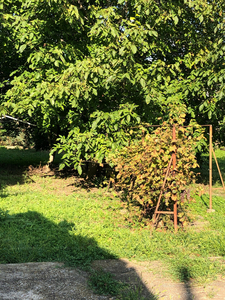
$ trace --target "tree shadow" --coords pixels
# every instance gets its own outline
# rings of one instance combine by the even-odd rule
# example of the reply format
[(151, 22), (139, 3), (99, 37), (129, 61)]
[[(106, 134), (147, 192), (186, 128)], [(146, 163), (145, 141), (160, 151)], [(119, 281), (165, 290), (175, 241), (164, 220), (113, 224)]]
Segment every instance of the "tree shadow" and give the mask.
[(192, 291), (191, 282), (190, 283), (191, 277), (191, 275), (189, 269), (185, 266), (181, 266), (178, 271), (179, 273), (180, 279), (184, 284), (184, 289), (182, 297), (183, 300), (191, 300), (195, 299), (195, 297)]
[[(9, 149), (5, 147), (0, 147), (0, 177), (1, 187), (14, 185), (18, 184), (24, 184), (27, 180), (29, 176), (29, 171), (31, 171), (30, 174), (31, 175), (33, 170), (33, 174), (38, 174), (45, 175), (44, 167), (47, 163), (49, 158), (49, 151), (37, 151), (34, 149), (23, 149), (15, 148)], [(57, 169), (61, 159), (61, 155), (56, 155), (54, 168)]]
[[(131, 270), (126, 267), (126, 262), (117, 260), (116, 256), (105, 249), (99, 247), (95, 239), (85, 236), (76, 233), (76, 224), (70, 223), (64, 220), (57, 224), (49, 220), (37, 211), (29, 211), (24, 213), (12, 214), (0, 210), (0, 264), (40, 262), (63, 262), (64, 266), (73, 267), (77, 267), (87, 273), (87, 278), (91, 268), (91, 263), (94, 261), (108, 260), (118, 262), (121, 268), (120, 273), (123, 273), (124, 279), (116, 276), (116, 278), (124, 282), (130, 282), (128, 278), (131, 274)], [(132, 270), (133, 274), (138, 281), (138, 286), (141, 287), (140, 299), (157, 299), (153, 293), (149, 291), (136, 272)], [(11, 289), (13, 290), (13, 281)], [(53, 299), (61, 299), (57, 297)], [(106, 270), (110, 272), (110, 269)]]
[(0, 147), (0, 180), (2, 187), (7, 186), (15, 185), (19, 183), (19, 184), (23, 184), (25, 181), (25, 174), (28, 166), (32, 164), (37, 166), (43, 161), (47, 160), (47, 152), (43, 152), (38, 154), (35, 150), (26, 150), (17, 148), (9, 149), (5, 147)]
[(107, 186), (108, 182), (105, 178), (109, 179), (110, 175), (113, 171), (108, 165), (103, 167), (98, 164), (90, 162), (84, 164), (82, 176), (78, 175), (78, 172), (71, 167), (66, 167), (62, 170), (59, 171), (59, 165), (61, 161), (62, 154), (56, 154), (54, 161), (48, 169), (47, 164), (49, 157), (49, 151), (37, 151), (34, 149), (25, 149), (0, 147), (0, 178), (1, 188), (18, 184), (23, 184), (32, 180), (33, 182), (32, 175), (37, 175), (43, 177), (53, 177), (63, 179), (68, 178), (72, 176), (77, 178), (72, 185), (89, 191), (93, 188)]

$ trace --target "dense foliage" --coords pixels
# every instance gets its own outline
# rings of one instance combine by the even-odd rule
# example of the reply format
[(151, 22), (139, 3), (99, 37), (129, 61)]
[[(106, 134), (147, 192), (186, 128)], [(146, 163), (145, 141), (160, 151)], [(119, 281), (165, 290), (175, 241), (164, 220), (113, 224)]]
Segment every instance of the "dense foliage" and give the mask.
[(129, 139), (127, 135), (130, 127), (143, 122), (158, 124), (158, 117), (168, 118), (168, 104), (176, 102), (178, 106), (182, 103), (186, 105), (187, 121), (194, 119), (200, 124), (213, 123), (216, 128), (215, 134), (219, 140), (224, 141), (224, 80), (225, 76), (224, 59), (224, 22), (225, 4), (223, 0), (178, 0), (174, 1), (156, 0), (109, 1), (55, 0), (1, 0), (0, 11), (1, 24), (0, 31), (1, 50), (0, 61), (1, 71), (0, 75), (2, 111), (29, 120), (36, 124), (39, 130), (48, 136), (46, 143), (51, 147), (58, 141), (57, 149), (62, 149), (65, 154), (65, 164), (71, 164), (80, 169), (82, 159), (90, 159), (102, 162), (107, 151), (126, 145)]
[[(173, 210), (174, 201), (178, 203), (180, 208), (180, 212), (182, 212), (182, 206), (186, 201), (190, 199), (190, 194), (187, 190), (187, 185), (194, 182), (195, 174), (192, 170), (198, 166), (195, 155), (197, 145), (202, 139), (202, 129), (196, 124), (191, 124), (187, 127), (183, 126), (185, 119), (185, 113), (176, 119), (172, 118), (169, 122), (165, 122), (152, 133), (143, 135), (142, 139), (132, 141), (129, 146), (125, 147), (121, 150), (116, 152), (116, 155), (112, 159), (116, 166), (117, 176), (116, 187), (123, 191), (123, 197), (129, 204), (140, 207), (140, 215), (148, 216), (152, 216), (161, 192), (165, 178), (166, 176), (166, 183), (163, 189), (163, 196), (161, 201), (165, 210)], [(176, 156), (176, 165), (173, 169), (172, 156), (174, 152)], [(173, 126), (175, 126), (175, 132), (176, 138), (173, 140)]]

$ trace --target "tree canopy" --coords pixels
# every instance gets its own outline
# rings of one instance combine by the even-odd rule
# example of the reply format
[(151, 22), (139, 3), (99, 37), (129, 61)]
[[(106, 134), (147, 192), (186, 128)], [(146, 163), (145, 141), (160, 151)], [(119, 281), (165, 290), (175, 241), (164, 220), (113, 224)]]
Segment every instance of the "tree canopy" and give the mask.
[(0, 7), (1, 27), (0, 31), (1, 45), (1, 99), (2, 111), (28, 119), (37, 125), (39, 129), (50, 136), (50, 147), (57, 142), (56, 149), (63, 150), (66, 165), (71, 163), (81, 171), (82, 159), (102, 162), (108, 151), (125, 144), (133, 137), (132, 128), (143, 123), (158, 124), (167, 118), (170, 111), (169, 104), (184, 107), (187, 120), (194, 119), (200, 124), (212, 123), (217, 129), (217, 138), (224, 142), (225, 122), (224, 118), (225, 70), (224, 56), (225, 44), (224, 34), (225, 12), (225, 4), (223, 0), (175, 0), (171, 1), (161, 0), (134, 0), (128, 1), (120, 0), (114, 1), (106, 0), (100, 1), (84, 0), (4, 0)]

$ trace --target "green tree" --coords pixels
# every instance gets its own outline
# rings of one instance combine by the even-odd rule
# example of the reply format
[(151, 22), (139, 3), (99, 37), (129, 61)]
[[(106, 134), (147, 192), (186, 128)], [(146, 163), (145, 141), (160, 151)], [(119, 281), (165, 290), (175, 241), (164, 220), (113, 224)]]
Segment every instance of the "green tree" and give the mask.
[(6, 93), (4, 105), (5, 109), (15, 115), (31, 118), (41, 130), (48, 133), (51, 146), (59, 137), (56, 149), (64, 151), (65, 164), (72, 164), (81, 171), (82, 159), (91, 159), (101, 163), (107, 153), (127, 143), (132, 136), (129, 131), (139, 123), (159, 124), (159, 117), (167, 118), (169, 113), (168, 103), (186, 104), (187, 121), (193, 117), (199, 123), (212, 122), (222, 130), (224, 124), (223, 116), (224, 88), (224, 21), (225, 6), (224, 1), (188, 0), (165, 1), (161, 0), (112, 1), (38, 0), (17, 1), (16, 11), (9, 16), (14, 22), (7, 23), (14, 38), (14, 47), (19, 55), (26, 60), (26, 67), (20, 66), (10, 79), (11, 88)]

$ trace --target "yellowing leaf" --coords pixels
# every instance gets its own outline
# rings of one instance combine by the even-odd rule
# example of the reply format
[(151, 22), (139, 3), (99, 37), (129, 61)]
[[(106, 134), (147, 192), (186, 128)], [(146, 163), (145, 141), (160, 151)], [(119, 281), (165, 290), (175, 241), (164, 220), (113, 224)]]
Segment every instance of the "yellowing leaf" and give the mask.
[(177, 201), (177, 195), (176, 194), (172, 194), (171, 198), (173, 201)]

